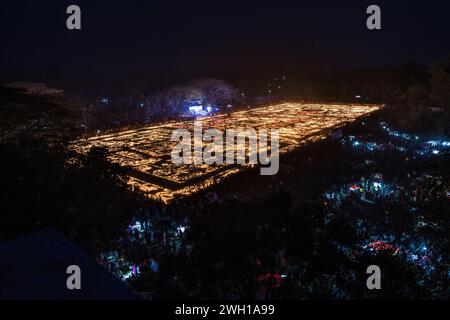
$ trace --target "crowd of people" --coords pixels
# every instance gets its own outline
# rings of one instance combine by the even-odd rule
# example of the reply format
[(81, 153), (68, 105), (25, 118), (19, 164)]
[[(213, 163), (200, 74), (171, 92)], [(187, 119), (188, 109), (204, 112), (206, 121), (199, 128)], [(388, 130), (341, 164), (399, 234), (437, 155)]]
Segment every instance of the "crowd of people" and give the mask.
[[(426, 139), (393, 130), (385, 123), (380, 123), (381, 130), (388, 135), (385, 138), (381, 135), (376, 136), (376, 142), (372, 142), (367, 139), (350, 136), (341, 138), (343, 145), (363, 153), (375, 155), (375, 159), (380, 162), (380, 157), (392, 157), (393, 152), (398, 160), (403, 158), (404, 162), (399, 162), (397, 166), (386, 167), (386, 177), (380, 173), (374, 173), (369, 176), (363, 176), (358, 180), (327, 191), (324, 196), (327, 206), (333, 214), (354, 216), (359, 234), (364, 240), (358, 246), (359, 250), (365, 250), (375, 254), (382, 252), (397, 256), (405, 261), (421, 268), (422, 272), (419, 282), (423, 285), (426, 279), (436, 272), (440, 272), (450, 280), (449, 251), (442, 245), (448, 240), (439, 237), (449, 226), (449, 215), (450, 188), (449, 177), (445, 166), (450, 144), (446, 139)], [(372, 161), (366, 160), (369, 166)]]
[(185, 240), (185, 235), (189, 225), (189, 217), (186, 215), (182, 217), (173, 210), (172, 207), (158, 206), (146, 206), (139, 211), (133, 218), (126, 230), (123, 236), (118, 239), (116, 250), (108, 252), (103, 252), (98, 256), (98, 260), (101, 265), (121, 279), (125, 281), (131, 278), (137, 277), (145, 268), (154, 272), (158, 272), (160, 257), (165, 254), (174, 255), (190, 255), (192, 248)]
[[(248, 195), (231, 193), (226, 201), (220, 185), (190, 199), (179, 200), (170, 206), (156, 205), (144, 206), (135, 216), (117, 243), (114, 251), (101, 253), (97, 258), (101, 264), (138, 291), (143, 287), (139, 281), (148, 281), (149, 272), (158, 278), (162, 273), (174, 292), (181, 292), (191, 297), (272, 298), (288, 296), (294, 292), (301, 292), (300, 297), (355, 298), (339, 281), (357, 282), (356, 261), (362, 257), (388, 255), (412, 268), (415, 285), (428, 291), (432, 297), (443, 298), (450, 294), (446, 281), (450, 281), (450, 238), (446, 234), (450, 225), (449, 205), (450, 197), (449, 178), (445, 168), (450, 147), (447, 140), (406, 134), (394, 130), (385, 123), (369, 124), (362, 122), (363, 133), (354, 133), (343, 136), (339, 141), (342, 155), (353, 174), (333, 180), (324, 180), (328, 186), (319, 197), (301, 200), (309, 204), (300, 209), (281, 209), (290, 199), (281, 197), (274, 206), (277, 212), (259, 215), (268, 219), (260, 221), (249, 206), (258, 206), (259, 202), (247, 201)], [(327, 230), (332, 238), (329, 242), (332, 248), (356, 264), (345, 271), (342, 267), (313, 277), (311, 273), (319, 273), (316, 255), (323, 251), (323, 230)], [(302, 228), (309, 228), (304, 235), (313, 234), (305, 254), (308, 258), (296, 259), (289, 247), (293, 247), (294, 251), (305, 245), (297, 242), (299, 235), (292, 235), (290, 230), (295, 224), (292, 214), (306, 210)], [(200, 252), (214, 252), (219, 262), (210, 267), (221, 274), (222, 279), (207, 278), (212, 289), (205, 293), (205, 283), (193, 284), (187, 279), (188, 269), (194, 279), (205, 270), (201, 260), (210, 261), (210, 257), (201, 256)], [(355, 239), (344, 241), (345, 233), (340, 228), (337, 237), (333, 233), (342, 218), (355, 232)], [(239, 272), (234, 273), (226, 262), (229, 254), (234, 263), (253, 275), (254, 283), (247, 278), (240, 279)], [(237, 248), (227, 246), (226, 242), (236, 241), (225, 237), (241, 238), (243, 248), (248, 246), (249, 257), (240, 257)], [(198, 222), (213, 214), (229, 215), (228, 220), (216, 217), (217, 225), (207, 225)], [(248, 219), (256, 219), (253, 223), (235, 215), (248, 207)], [(274, 194), (285, 187), (282, 183), (270, 187)], [(223, 293), (232, 284), (241, 290)], [(157, 282), (148, 291), (157, 292), (161, 282)], [(309, 188), (320, 190), (324, 183), (318, 184)], [(309, 285), (301, 284), (308, 278)], [(205, 251), (204, 247), (212, 246)]]

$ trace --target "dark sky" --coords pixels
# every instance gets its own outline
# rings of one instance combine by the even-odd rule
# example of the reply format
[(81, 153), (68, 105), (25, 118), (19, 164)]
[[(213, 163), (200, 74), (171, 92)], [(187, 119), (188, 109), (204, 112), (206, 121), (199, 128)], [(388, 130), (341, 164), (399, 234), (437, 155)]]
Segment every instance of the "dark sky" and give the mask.
[[(0, 22), (1, 46), (0, 77), (26, 77), (43, 75), (51, 64), (66, 76), (106, 76), (136, 74), (188, 75), (221, 72), (249, 73), (265, 70), (302, 72), (300, 70), (327, 69), (395, 64), (413, 61), (423, 65), (450, 53), (450, 0), (415, 1), (397, 0), (384, 1), (348, 0), (344, 1), (328, 0), (305, 1), (299, 0), (290, 2), (276, 1), (183, 1), (129, 0), (125, 1), (33, 0), (3, 0), (0, 4)], [(82, 10), (82, 31), (70, 31), (66, 29), (66, 7), (71, 4), (78, 4)], [(378, 4), (382, 11), (382, 31), (369, 31), (366, 27), (366, 7), (371, 4)]]

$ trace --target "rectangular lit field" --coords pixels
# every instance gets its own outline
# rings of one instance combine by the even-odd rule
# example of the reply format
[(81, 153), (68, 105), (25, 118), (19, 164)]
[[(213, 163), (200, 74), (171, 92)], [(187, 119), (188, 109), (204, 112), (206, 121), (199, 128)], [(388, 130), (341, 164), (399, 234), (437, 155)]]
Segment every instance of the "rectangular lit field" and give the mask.
[[(108, 151), (108, 156), (111, 161), (127, 168), (129, 183), (135, 189), (142, 191), (147, 197), (165, 202), (169, 202), (175, 198), (185, 196), (220, 182), (226, 176), (236, 173), (245, 168), (245, 166), (233, 165), (174, 165), (171, 161), (171, 150), (178, 143), (170, 141), (173, 130), (183, 128), (193, 132), (193, 119), (154, 126), (150, 126), (82, 139), (74, 142), (72, 147), (79, 152), (86, 153), (93, 146), (105, 147)], [(203, 129), (215, 128), (223, 131), (234, 128), (275, 129), (280, 129), (280, 154), (287, 152), (305, 144), (314, 142), (326, 138), (331, 129), (340, 127), (380, 109), (382, 105), (326, 104), (313, 104), (285, 103), (277, 105), (235, 112), (230, 115), (220, 115), (202, 118)]]

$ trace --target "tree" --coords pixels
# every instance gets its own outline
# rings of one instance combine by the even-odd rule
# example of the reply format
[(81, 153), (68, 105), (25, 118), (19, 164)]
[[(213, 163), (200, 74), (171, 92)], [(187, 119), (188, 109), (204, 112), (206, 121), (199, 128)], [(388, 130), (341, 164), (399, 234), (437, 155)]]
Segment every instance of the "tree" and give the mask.
[(146, 99), (149, 105), (147, 109), (152, 116), (177, 116), (186, 112), (186, 106), (194, 104), (198, 102), (202, 102), (204, 98), (203, 92), (194, 86), (186, 85), (182, 85), (178, 86), (174, 86), (162, 91), (157, 92), (150, 96)]
[(443, 131), (448, 133), (450, 129), (450, 62), (450, 55), (445, 58), (435, 61), (430, 67), (429, 72), (431, 75), (431, 99), (434, 104), (438, 107), (444, 108), (444, 115), (441, 119), (442, 121), (439, 126)]
[(203, 92), (204, 96), (204, 104), (208, 105), (212, 105), (229, 104), (234, 99), (238, 97), (238, 90), (225, 82), (224, 80), (206, 78), (204, 79), (198, 79), (193, 81), (192, 85), (196, 87)]
[(430, 67), (429, 72), (431, 75), (431, 97), (434, 101), (438, 105), (447, 109), (447, 112), (450, 107), (450, 55), (445, 58), (435, 61)]

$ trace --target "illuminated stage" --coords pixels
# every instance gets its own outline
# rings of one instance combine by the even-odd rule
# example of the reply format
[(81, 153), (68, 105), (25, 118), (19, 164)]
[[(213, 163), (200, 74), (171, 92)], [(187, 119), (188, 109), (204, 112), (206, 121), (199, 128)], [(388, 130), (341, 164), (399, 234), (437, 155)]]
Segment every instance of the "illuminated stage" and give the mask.
[[(212, 185), (218, 183), (225, 177), (243, 170), (246, 166), (236, 165), (174, 165), (171, 161), (171, 153), (173, 146), (178, 143), (169, 141), (173, 130), (183, 128), (193, 131), (193, 120), (186, 120), (113, 133), (79, 140), (73, 143), (73, 149), (85, 153), (93, 146), (105, 147), (109, 152), (108, 156), (111, 161), (127, 168), (130, 185), (136, 190), (142, 191), (147, 197), (160, 200), (167, 203), (176, 198), (188, 195)], [(314, 142), (326, 138), (331, 130), (345, 125), (361, 117), (366, 116), (380, 109), (381, 105), (320, 104), (319, 104), (286, 103), (277, 105), (235, 112), (230, 115), (220, 115), (202, 118), (203, 129), (215, 128), (223, 131), (234, 128), (275, 129), (280, 129), (280, 154), (288, 152), (305, 144)]]

